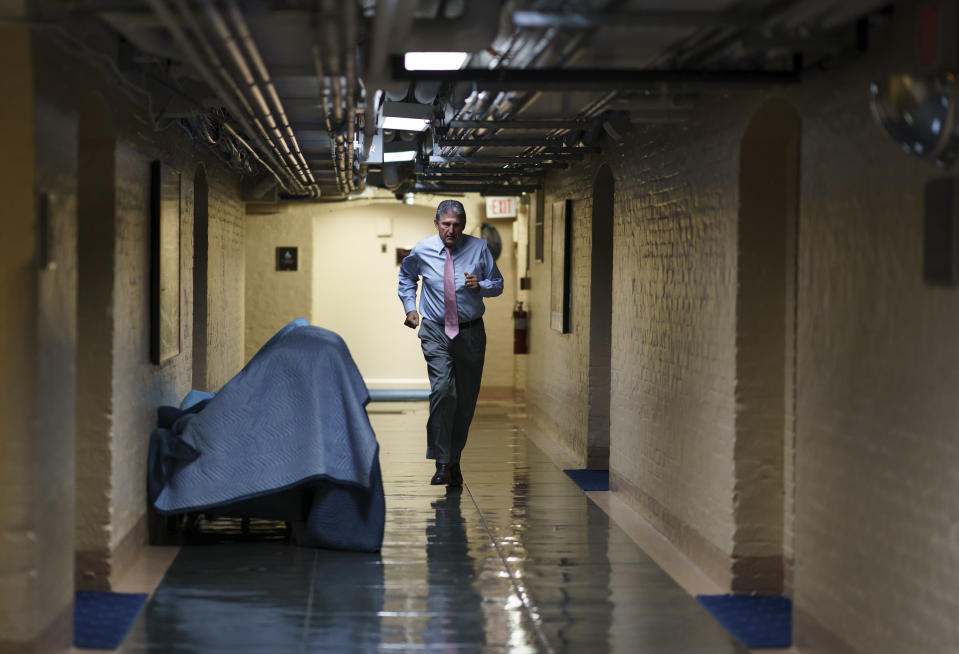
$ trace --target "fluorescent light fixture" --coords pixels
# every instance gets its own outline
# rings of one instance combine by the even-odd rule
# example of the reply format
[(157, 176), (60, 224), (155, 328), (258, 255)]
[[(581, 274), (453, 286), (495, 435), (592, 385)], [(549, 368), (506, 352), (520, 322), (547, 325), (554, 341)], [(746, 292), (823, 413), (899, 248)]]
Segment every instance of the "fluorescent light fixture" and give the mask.
[(407, 161), (411, 161), (415, 159), (417, 154), (417, 150), (403, 150), (405, 151), (387, 152), (383, 153), (383, 163), (389, 163)]
[(392, 130), (415, 131), (425, 131), (429, 125), (429, 121), (425, 119), (407, 118), (391, 116), (384, 116), (381, 126), (384, 129)]
[(422, 131), (426, 130), (432, 117), (432, 106), (407, 102), (396, 102), (386, 101), (382, 105), (377, 126), (383, 129), (409, 131)]
[(406, 52), (404, 58), (404, 63), (405, 69), (409, 71), (420, 70), (458, 70), (463, 66), (469, 56), (469, 53), (463, 52)]
[(396, 140), (384, 142), (382, 148), (383, 157), (382, 159), (383, 163), (389, 163), (411, 161), (415, 160), (419, 151), (419, 144), (417, 140), (411, 141)]

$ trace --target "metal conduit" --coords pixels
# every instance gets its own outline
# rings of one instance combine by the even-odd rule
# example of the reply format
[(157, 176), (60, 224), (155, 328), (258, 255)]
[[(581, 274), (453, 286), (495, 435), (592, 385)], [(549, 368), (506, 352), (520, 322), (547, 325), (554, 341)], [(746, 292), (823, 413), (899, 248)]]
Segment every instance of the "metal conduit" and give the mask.
[[(291, 180), (285, 179), (287, 171), (277, 162), (273, 149), (265, 145), (261, 137), (252, 127), (243, 112), (239, 110), (227, 91), (218, 81), (216, 76), (204, 62), (200, 54), (192, 44), (174, 16), (162, 0), (147, 0), (150, 7), (164, 24), (180, 47), (207, 83), (228, 109), (240, 123), (245, 132), (258, 141), (258, 144), (273, 166), (266, 169), (276, 177), (278, 183), (286, 192), (291, 193), (297, 189), (297, 184), (291, 184)], [(283, 171), (282, 177), (278, 171)]]
[[(539, 67), (567, 59), (590, 34), (582, 32), (571, 37), (563, 44), (559, 43), (561, 32), (551, 27), (534, 29), (524, 28), (514, 30), (507, 48), (490, 63), (490, 68), (497, 68), (505, 62), (511, 61), (525, 50), (532, 50), (523, 65)], [(490, 118), (495, 114), (502, 117), (519, 111), (537, 97), (535, 93), (520, 94), (508, 91), (500, 91), (487, 104), (468, 108), (474, 119), (483, 120)], [(481, 136), (495, 133), (497, 129), (494, 121), (490, 121), (489, 132), (484, 128), (458, 130), (457, 139), (468, 135), (476, 135)], [(604, 103), (615, 97), (617, 93), (613, 92), (596, 101), (581, 112), (585, 116), (596, 115)], [(551, 136), (561, 136), (570, 130), (556, 129), (547, 133)], [(533, 147), (524, 151), (524, 155), (542, 152), (543, 147)], [(443, 150), (452, 153), (460, 153), (460, 146)], [(467, 107), (457, 115), (462, 116), (466, 114)]]
[[(236, 0), (229, 0), (227, 7), (228, 14), (252, 64), (268, 94), (279, 122), (279, 126), (285, 132), (290, 144), (291, 156), (295, 167), (299, 172), (303, 182), (314, 186), (316, 182), (303, 155), (288, 119), (284, 108), (260, 53)], [(287, 141), (280, 136), (285, 150)]]
[(242, 138), (230, 124), (224, 121), (222, 124), (223, 128), (229, 132), (232, 137), (248, 150), (255, 159), (279, 182), (281, 187), (283, 186), (278, 173), (268, 164), (264, 161), (257, 152), (246, 140)]
[(357, 35), (356, 22), (356, 7), (351, 3), (346, 5), (344, 12), (345, 23), (342, 58), (343, 56), (346, 87), (347, 153), (346, 169), (348, 190), (352, 192), (356, 189), (353, 172), (354, 168), (354, 143), (356, 131), (356, 104), (357, 76), (355, 43)]
[(331, 161), (334, 171), (338, 190), (342, 193), (344, 189), (342, 187), (337, 162), (335, 141), (335, 137), (331, 120), (329, 81), (326, 76), (324, 67), (322, 47), (319, 40), (313, 47), (313, 52), (314, 64), (318, 83), (322, 86), (321, 91), (321, 101), (325, 124), (330, 144), (330, 151)]
[[(284, 134), (279, 127), (286, 122), (285, 113), (273, 88), (248, 30), (239, 29), (240, 39), (261, 77), (258, 83), (240, 48), (239, 44), (223, 17), (210, 0), (205, 0), (204, 7), (208, 19), (227, 50), (233, 63), (239, 71), (256, 104), (262, 118), (269, 127), (273, 135), (272, 143), (279, 145), (288, 162), (291, 173), (303, 187), (304, 193), (319, 193), (317, 188), (310, 189), (311, 181), (305, 172), (305, 168), (297, 158), (296, 153), (290, 147)], [(279, 124), (270, 109), (259, 85), (264, 85), (274, 98), (281, 120)], [(287, 131), (292, 134), (287, 123)], [(246, 27), (244, 22), (241, 27)]]
[[(239, 100), (246, 115), (251, 117), (253, 125), (259, 130), (262, 140), (269, 145), (269, 149), (278, 154), (276, 145), (247, 99), (208, 41), (199, 23), (194, 16), (186, 0), (175, 0), (175, 4), (184, 20), (199, 42), (212, 66), (232, 92), (234, 97)], [(296, 177), (282, 161), (282, 155), (277, 163), (280, 169), (288, 178), (296, 192), (303, 192), (300, 183)]]

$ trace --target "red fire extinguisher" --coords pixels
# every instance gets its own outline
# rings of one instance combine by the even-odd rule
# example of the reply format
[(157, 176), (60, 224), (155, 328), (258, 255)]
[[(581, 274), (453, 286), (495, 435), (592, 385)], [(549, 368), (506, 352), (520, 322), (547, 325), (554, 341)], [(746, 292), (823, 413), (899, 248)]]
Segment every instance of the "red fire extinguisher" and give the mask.
[(523, 302), (519, 301), (513, 313), (514, 327), (514, 354), (528, 354), (528, 313), (523, 308)]

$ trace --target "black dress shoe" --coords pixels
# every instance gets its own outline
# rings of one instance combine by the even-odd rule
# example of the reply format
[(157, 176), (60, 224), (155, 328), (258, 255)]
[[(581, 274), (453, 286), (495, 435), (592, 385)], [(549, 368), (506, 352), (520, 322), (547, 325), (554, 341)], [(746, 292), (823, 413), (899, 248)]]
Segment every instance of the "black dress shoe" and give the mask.
[(459, 463), (454, 463), (449, 465), (449, 475), (450, 477), (449, 486), (462, 486), (463, 482), (463, 476)]
[(449, 464), (445, 463), (438, 463), (436, 465), (436, 471), (430, 482), (431, 485), (446, 485), (450, 484), (450, 473)]

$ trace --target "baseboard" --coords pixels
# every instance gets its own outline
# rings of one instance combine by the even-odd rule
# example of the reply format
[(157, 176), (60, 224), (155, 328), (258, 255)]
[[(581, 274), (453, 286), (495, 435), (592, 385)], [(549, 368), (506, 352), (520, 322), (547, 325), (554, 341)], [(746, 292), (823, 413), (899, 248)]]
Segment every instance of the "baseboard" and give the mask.
[(793, 643), (795, 651), (805, 654), (861, 654), (837, 635), (825, 627), (818, 621), (793, 602)]
[(149, 544), (148, 521), (147, 513), (145, 512), (138, 520), (113, 551), (111, 558), (111, 590), (116, 579), (125, 572), (142, 551)]
[(783, 594), (783, 556), (754, 556), (750, 557), (734, 556), (732, 563), (732, 578), (731, 587), (733, 592), (742, 593), (755, 593), (777, 595)]
[(26, 642), (11, 641), (0, 638), (0, 651), (4, 654), (46, 654), (64, 652), (71, 652), (73, 643), (73, 617), (74, 607), (71, 593), (71, 602), (33, 639)]
[(514, 390), (512, 386), (482, 386), (478, 398), (478, 402), (514, 402)]
[(110, 591), (110, 551), (105, 550), (84, 550), (75, 552), (75, 586), (77, 590), (90, 591)]
[(582, 459), (577, 456), (575, 452), (565, 446), (562, 442), (541, 434), (541, 431), (536, 429), (527, 429), (526, 435), (539, 449), (543, 451), (552, 462), (560, 469), (575, 468), (582, 468)]
[(621, 476), (614, 470), (610, 470), (610, 489), (628, 505), (632, 507), (697, 567), (721, 588), (731, 590), (733, 581), (732, 566), (732, 557), (702, 536), (698, 531), (686, 524), (656, 500)]
[(145, 512), (136, 523), (113, 550), (93, 550), (77, 551), (75, 555), (75, 584), (77, 590), (98, 591), (111, 591), (113, 585), (112, 581), (126, 569), (148, 543), (147, 516)]

